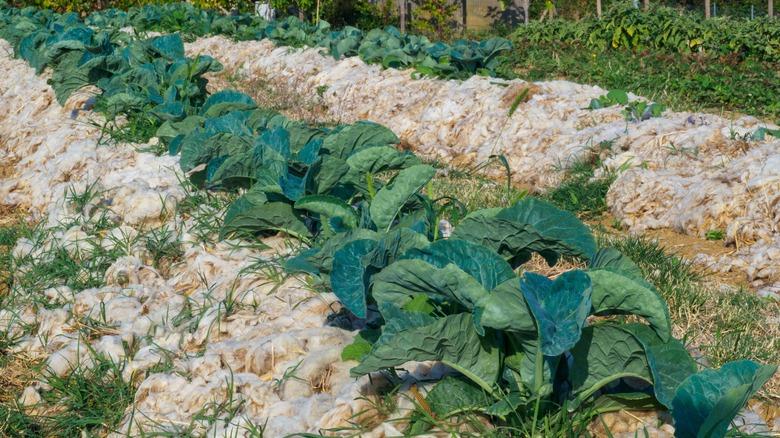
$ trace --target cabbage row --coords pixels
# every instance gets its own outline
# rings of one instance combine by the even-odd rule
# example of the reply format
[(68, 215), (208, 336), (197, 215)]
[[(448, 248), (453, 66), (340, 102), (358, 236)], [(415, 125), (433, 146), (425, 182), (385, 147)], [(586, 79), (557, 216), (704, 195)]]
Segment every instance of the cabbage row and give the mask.
[(326, 21), (313, 24), (291, 17), (276, 21), (267, 21), (253, 14), (223, 15), (214, 11), (201, 10), (187, 3), (173, 3), (160, 5), (149, 5), (124, 11), (114, 9), (92, 13), (86, 20), (87, 24), (101, 28), (114, 28), (131, 27), (138, 31), (181, 32), (193, 37), (209, 35), (225, 35), (238, 40), (258, 40), (267, 38), (281, 45), (319, 47), (324, 48), (323, 52), (337, 59), (349, 56), (359, 56), (366, 62), (394, 68), (413, 68), (422, 74), (445, 78), (465, 79), (476, 74), (493, 76), (500, 60), (500, 55), (512, 49), (512, 44), (504, 38), (493, 38), (482, 41), (456, 40), (450, 44), (430, 41), (424, 36), (404, 34), (392, 26), (366, 32), (350, 26), (335, 31)]
[[(630, 259), (613, 248), (599, 248), (589, 229), (571, 214), (530, 196), (507, 208), (487, 209), (469, 213), (446, 238), (439, 229), (439, 218), (455, 204), (451, 198), (431, 199), (424, 189), (436, 172), (411, 153), (397, 150), (398, 138), (384, 126), (367, 121), (333, 127), (307, 125), (260, 107), (246, 94), (228, 89), (208, 96), (203, 73), (221, 68), (211, 57), (186, 58), (179, 35), (139, 40), (113, 30), (93, 30), (74, 16), (5, 8), (0, 16), (0, 35), (14, 45), (15, 53), (40, 71), (52, 68), (51, 82), (61, 103), (75, 90), (90, 83), (102, 90), (95, 107), (112, 117), (132, 117), (148, 112), (158, 119), (157, 135), (172, 155), (179, 155), (182, 170), (200, 188), (242, 193), (225, 213), (221, 236), (250, 239), (281, 232), (299, 239), (309, 248), (284, 261), (286, 271), (308, 273), (328, 286), (363, 329), (343, 357), (360, 361), (351, 371), (356, 376), (395, 369), (410, 361), (439, 360), (457, 372), (435, 384), (426, 401), (437, 418), (474, 411), (499, 420), (549, 409), (585, 410), (596, 413), (624, 409), (671, 409), (678, 437), (721, 437), (749, 398), (774, 374), (776, 367), (743, 360), (700, 371), (683, 344), (672, 336), (667, 304)], [(582, 260), (588, 268), (567, 271), (553, 279), (527, 270), (525, 265), (537, 253), (552, 267), (563, 257)], [(412, 422), (413, 432), (422, 432), (433, 426), (421, 417)]]

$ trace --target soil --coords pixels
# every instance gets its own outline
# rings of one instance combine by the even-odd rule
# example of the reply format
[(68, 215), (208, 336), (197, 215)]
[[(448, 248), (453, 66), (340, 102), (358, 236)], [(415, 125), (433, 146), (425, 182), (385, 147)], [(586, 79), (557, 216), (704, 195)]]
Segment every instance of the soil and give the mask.
[[(733, 253), (735, 248), (724, 245), (722, 240), (706, 240), (699, 237), (681, 233), (667, 228), (647, 230), (639, 234), (643, 237), (655, 240), (670, 253), (687, 260), (695, 260), (696, 256), (702, 254), (716, 258)], [(721, 272), (704, 265), (697, 265), (705, 275), (707, 279), (717, 284), (723, 284), (751, 289), (746, 272), (739, 270), (734, 270), (727, 272)], [(609, 234), (620, 235), (625, 235), (626, 231), (614, 227), (615, 221), (614, 217), (605, 213), (599, 220), (591, 222), (590, 225), (603, 229)]]

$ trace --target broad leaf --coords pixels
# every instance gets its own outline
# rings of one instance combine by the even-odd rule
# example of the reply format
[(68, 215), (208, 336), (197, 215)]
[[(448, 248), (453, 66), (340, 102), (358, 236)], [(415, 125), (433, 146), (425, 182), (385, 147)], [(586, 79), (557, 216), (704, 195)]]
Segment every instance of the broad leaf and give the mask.
[(541, 348), (544, 355), (549, 356), (557, 356), (572, 348), (579, 340), (586, 319), (591, 308), (591, 285), (589, 277), (583, 271), (573, 270), (562, 274), (553, 281), (544, 276), (529, 272), (525, 273), (520, 285), (521, 290), (536, 320), (542, 344)]
[(527, 262), (534, 251), (545, 257), (549, 265), (555, 264), (560, 256), (574, 256), (590, 259), (596, 252), (595, 240), (586, 226), (570, 213), (558, 209), (550, 204), (530, 197), (520, 201), (512, 207), (503, 210), (489, 209), (470, 214), (455, 228), (452, 237), (470, 241), (489, 247), (500, 254), (514, 266)]
[(672, 401), (678, 388), (683, 381), (697, 371), (696, 363), (681, 342), (671, 337), (667, 340), (662, 339), (658, 334), (648, 327), (640, 324), (626, 324), (621, 327), (632, 333), (644, 347), (646, 358), (653, 377), (653, 387), (656, 398), (660, 403), (668, 408), (672, 408)]
[(409, 251), (403, 258), (416, 259), (421, 259), (436, 267), (442, 268), (450, 263), (454, 264), (477, 280), (486, 290), (491, 290), (499, 284), (516, 277), (512, 269), (498, 254), (487, 248), (467, 241), (456, 239), (436, 240), (426, 248)]
[(402, 307), (418, 295), (427, 296), (431, 302), (441, 305), (446, 304), (460, 306), (465, 310), (471, 310), (474, 303), (489, 293), (471, 276), (453, 264), (448, 264), (442, 268), (438, 268), (422, 260), (416, 259), (402, 259), (393, 263), (378, 273), (374, 275), (373, 297), (380, 304), (389, 303)]
[(372, 219), (379, 229), (389, 229), (399, 212), (411, 197), (416, 193), (434, 176), (435, 171), (431, 166), (425, 165), (417, 165), (401, 170), (394, 179), (379, 191), (371, 202), (370, 211)]
[(631, 314), (644, 317), (650, 324), (659, 336), (665, 341), (669, 340), (671, 336), (671, 323), (666, 302), (656, 291), (647, 287), (646, 283), (641, 283), (611, 271), (599, 269), (586, 272), (592, 281), (592, 301), (593, 313), (605, 315), (614, 314)]
[(377, 244), (374, 240), (361, 239), (350, 242), (334, 253), (333, 266), (330, 279), (333, 291), (344, 306), (359, 318), (365, 318), (367, 314), (367, 286), (368, 281), (364, 257), (375, 249)]
[(653, 380), (643, 346), (633, 334), (619, 327), (610, 324), (583, 328), (582, 336), (576, 346), (571, 350), (572, 362), (569, 367), (569, 380), (574, 398), (570, 405), (571, 411), (575, 409), (598, 390), (611, 382), (624, 377), (634, 377), (652, 384)]
[(241, 204), (232, 211), (230, 217), (226, 217), (222, 231), (223, 235), (239, 234), (245, 236), (265, 232), (283, 232), (307, 242), (311, 236), (308, 229), (289, 204), (280, 202), (272, 202), (260, 205)]
[(428, 325), (401, 331), (388, 339), (379, 341), (359, 365), (351, 370), (351, 375), (358, 376), (380, 370), (399, 366), (410, 361), (438, 360), (455, 369), (487, 391), (492, 393), (499, 374), (500, 361), (498, 348), (493, 337), (482, 338), (477, 334), (470, 314), (458, 314), (444, 317)]
[(515, 277), (500, 284), (481, 299), (474, 304), (474, 314), (475, 322), (480, 326), (522, 334), (528, 337), (538, 337), (536, 322), (520, 289), (520, 278)]
[(483, 411), (494, 402), (491, 396), (480, 387), (472, 382), (462, 378), (448, 376), (437, 383), (426, 396), (426, 400), (432, 412), (440, 419), (444, 419), (455, 414), (472, 411)]
[(376, 174), (381, 172), (408, 167), (413, 165), (420, 164), (420, 160), (413, 154), (406, 152), (402, 152), (390, 146), (374, 146), (356, 152), (349, 156), (346, 161), (350, 169), (350, 174), (353, 179), (362, 177), (366, 173)]
[(567, 211), (561, 210), (551, 204), (532, 197), (526, 197), (513, 206), (499, 212), (495, 218), (508, 220), (514, 223), (531, 225), (543, 238), (547, 249), (561, 255), (582, 257), (588, 260), (596, 253), (597, 247), (594, 239), (589, 229), (575, 216)]
[(399, 140), (392, 131), (381, 125), (372, 122), (364, 121), (359, 121), (357, 123), (339, 128), (328, 135), (324, 138), (322, 148), (337, 158), (346, 159), (355, 152), (365, 148), (377, 146), (387, 146), (397, 144)]
[(233, 90), (222, 90), (209, 96), (204, 103), (200, 110), (200, 114), (205, 117), (215, 117), (220, 116), (228, 112), (238, 110), (240, 111), (254, 109), (256, 105), (253, 99), (249, 96), (243, 93)]
[(672, 412), (675, 423), (675, 436), (681, 438), (719, 438), (725, 436), (730, 423), (748, 401), (776, 372), (777, 367), (770, 365), (763, 366), (748, 360), (727, 363), (717, 370), (705, 370), (690, 376), (680, 385), (672, 402)]
[(327, 223), (327, 220), (331, 218), (339, 218), (343, 224), (350, 228), (355, 228), (357, 225), (357, 217), (354, 211), (350, 206), (340, 199), (335, 197), (324, 195), (310, 195), (300, 198), (295, 204), (295, 208), (298, 209), (310, 211), (323, 217), (323, 223)]

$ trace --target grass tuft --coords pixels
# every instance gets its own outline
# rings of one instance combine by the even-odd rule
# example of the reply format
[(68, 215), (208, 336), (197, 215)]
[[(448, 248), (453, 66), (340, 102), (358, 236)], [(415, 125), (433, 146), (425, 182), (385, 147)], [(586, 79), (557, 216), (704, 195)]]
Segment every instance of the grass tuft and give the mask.
[(602, 153), (611, 149), (611, 143), (603, 142), (589, 150), (586, 156), (571, 163), (567, 168), (563, 169), (565, 173), (560, 185), (544, 194), (543, 198), (562, 209), (575, 213), (584, 219), (595, 219), (607, 211), (606, 195), (611, 185), (617, 177), (616, 173), (604, 169), (603, 174), (597, 177), (595, 172), (603, 166)]

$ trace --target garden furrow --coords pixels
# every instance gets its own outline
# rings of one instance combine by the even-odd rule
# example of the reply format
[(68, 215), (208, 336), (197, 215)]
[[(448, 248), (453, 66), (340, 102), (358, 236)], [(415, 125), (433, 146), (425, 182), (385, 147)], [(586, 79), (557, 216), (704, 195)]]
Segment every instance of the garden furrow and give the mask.
[[(10, 45), (0, 40), (0, 155), (3, 160), (19, 159), (14, 176), (0, 181), (0, 201), (26, 209), (43, 224), (37, 235), (41, 239), (21, 238), (14, 249), (14, 258), (24, 261), (14, 276), (49, 262), (53, 254), (60, 249), (86, 267), (94, 252), (104, 251), (116, 255), (98, 286), (79, 290), (54, 284), (42, 291), (18, 289), (12, 307), (0, 309), (0, 329), (19, 339), (12, 352), (42, 361), (53, 376), (88, 372), (98, 361), (127, 362), (122, 372), (123, 380), (136, 383), (133, 403), (125, 412), (116, 436), (154, 431), (215, 436), (244, 436), (263, 428), (269, 437), (332, 428), (351, 428), (368, 434), (394, 431), (377, 410), (376, 392), (382, 379), (350, 378), (349, 369), (354, 363), (340, 360), (341, 349), (352, 341), (353, 333), (328, 324), (328, 316), (341, 307), (333, 294), (316, 292), (302, 279), (275, 275), (273, 258), (289, 250), (283, 238), (264, 239), (269, 249), (236, 248), (228, 242), (204, 243), (190, 233), (193, 219), (174, 214), (176, 204), (188, 196), (176, 173), (179, 157), (161, 157), (138, 150), (146, 145), (122, 144), (101, 146), (101, 132), (92, 122), (100, 116), (81, 109), (90, 96), (87, 89), (71, 97), (64, 108), (57, 103), (51, 88), (22, 60), (13, 59)], [(161, 230), (177, 230), (169, 236), (182, 246), (181, 260), (165, 272), (154, 268), (146, 235)], [(21, 400), (31, 414), (46, 414), (40, 397), (52, 387), (44, 375), (25, 390)], [(417, 376), (440, 377), (441, 367), (431, 367), (420, 365)], [(78, 195), (85, 199), (81, 204), (73, 201)]]
[(716, 270), (727, 271), (735, 269), (745, 271), (754, 286), (776, 290), (780, 272), (780, 141), (767, 134), (761, 141), (752, 136), (761, 128), (776, 128), (753, 117), (726, 118), (710, 114), (666, 111), (663, 116), (638, 122), (626, 122), (620, 105), (593, 111), (587, 108), (591, 100), (607, 93), (601, 88), (562, 81), (530, 83), (518, 80), (509, 81), (476, 76), (464, 81), (416, 78), (411, 70), (383, 69), (376, 65), (367, 65), (357, 57), (336, 60), (321, 54), (321, 49), (299, 49), (277, 46), (269, 40), (237, 42), (219, 36), (200, 39), (186, 46), (189, 55), (208, 54), (242, 77), (263, 78), (268, 82), (297, 90), (304, 97), (321, 101), (332, 119), (344, 122), (366, 119), (383, 123), (397, 134), (405, 146), (422, 155), (462, 166), (483, 162), (496, 153), (505, 155), (513, 172), (513, 180), (538, 192), (556, 186), (568, 164), (596, 152), (606, 159), (607, 170), (618, 174), (606, 198), (612, 213), (632, 231), (666, 228), (701, 237), (710, 232), (722, 232), (735, 251), (718, 259), (702, 254), (698, 259)]

